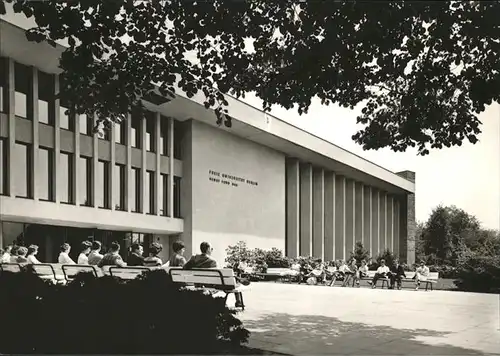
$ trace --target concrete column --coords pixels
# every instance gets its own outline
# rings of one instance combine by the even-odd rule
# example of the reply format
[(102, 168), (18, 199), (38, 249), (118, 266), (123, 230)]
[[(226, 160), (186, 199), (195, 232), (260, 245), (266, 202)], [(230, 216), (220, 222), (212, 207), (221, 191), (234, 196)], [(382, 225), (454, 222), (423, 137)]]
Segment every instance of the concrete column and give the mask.
[(182, 201), (181, 208), (181, 213), (183, 217), (183, 227), (182, 240), (184, 243), (186, 248), (185, 255), (189, 256), (194, 253), (198, 253), (198, 246), (193, 246), (193, 196), (193, 142), (196, 137), (192, 137), (196, 134), (193, 129), (193, 120), (189, 120), (186, 124), (182, 142), (183, 162), (183, 174), (181, 188), (181, 197)]
[(299, 257), (300, 251), (299, 246), (300, 236), (300, 162), (296, 159), (287, 159), (286, 164), (286, 244), (286, 255), (291, 258)]
[(348, 258), (350, 256), (350, 252), (354, 250), (355, 232), (355, 189), (356, 181), (347, 178), (346, 183), (345, 205), (346, 217), (345, 248), (344, 258)]
[(335, 181), (335, 188), (336, 192), (335, 197), (335, 259), (345, 259), (345, 252), (346, 230), (346, 202), (345, 198), (346, 192), (346, 181), (345, 177), (341, 176), (336, 176)]
[(365, 233), (364, 230), (364, 186), (361, 182), (357, 182), (355, 188), (354, 208), (355, 212), (354, 217), (355, 215), (354, 233), (355, 231), (355, 242), (359, 242), (363, 243), (363, 237)]
[[(54, 199), (56, 203), (60, 202), (59, 192), (61, 185), (59, 181), (60, 179), (60, 139), (60, 100), (57, 96), (54, 100), (54, 158), (53, 162), (54, 167), (53, 174), (53, 187), (52, 191), (54, 195)], [(59, 75), (54, 75), (54, 91), (57, 95), (60, 91), (59, 79)], [(95, 188), (93, 184), (93, 192), (95, 192)], [(95, 177), (95, 168), (93, 174)], [(95, 152), (97, 152), (96, 148)], [(95, 154), (97, 157), (97, 153)], [(93, 201), (95, 202), (95, 198)]]
[(72, 188), (73, 192), (73, 201), (77, 206), (80, 198), (79, 195), (80, 175), (79, 159), (80, 153), (80, 116), (75, 113), (74, 118), (75, 123), (74, 127), (74, 131), (75, 149), (73, 157), (73, 173), (74, 171), (73, 178)]
[[(98, 144), (99, 140), (98, 135), (94, 133), (92, 137), (93, 141), (93, 150), (92, 163), (91, 182), (90, 187), (91, 185), (91, 195), (92, 205), (96, 209), (98, 208), (97, 199), (97, 193), (96, 189), (98, 184), (102, 184), (102, 182), (97, 182), (98, 162)], [(93, 125), (96, 126), (97, 122), (97, 117), (98, 116), (94, 115), (93, 120)]]
[(146, 197), (147, 195), (149, 204), (150, 194), (146, 191), (147, 167), (146, 156), (147, 152), (146, 145), (147, 140), (146, 139), (146, 119), (144, 115), (141, 118), (141, 135), (140, 140), (142, 141), (141, 146), (141, 164), (140, 185), (141, 189), (140, 212), (145, 215), (148, 207), (145, 205)]
[(363, 234), (363, 240), (362, 240), (364, 248), (371, 252), (372, 219), (372, 210), (371, 203), (372, 195), (370, 186), (364, 186), (363, 191), (363, 227), (364, 225)]
[(125, 122), (124, 123), (126, 126), (126, 162), (125, 185), (124, 199), (125, 203), (125, 209), (128, 213), (132, 211), (133, 200), (132, 199), (135, 193), (133, 189), (131, 175), (132, 177), (131, 154), (131, 132), (132, 134), (131, 125), (131, 114), (129, 113)]
[[(407, 193), (401, 204), (400, 228), (401, 238), (401, 243), (400, 245), (405, 255), (406, 260), (408, 264), (413, 264), (415, 261), (415, 235), (416, 231), (415, 208), (415, 194), (411, 193)], [(397, 174), (410, 181), (415, 183), (415, 173), (411, 171), (405, 171), (397, 173)]]
[(336, 187), (335, 180), (335, 173), (331, 172), (325, 172), (324, 177), (324, 193), (325, 191), (324, 200), (324, 231), (325, 235), (324, 244), (325, 248), (324, 253), (324, 259), (327, 261), (335, 260), (335, 200)]
[(14, 188), (15, 184), (14, 179), (15, 163), (13, 158), (14, 156), (16, 133), (15, 116), (15, 75), (14, 71), (15, 69), (14, 62), (11, 58), (7, 58), (8, 74), (8, 106), (8, 137), (7, 176), (7, 191), (9, 196), (15, 197)]
[(400, 259), (401, 258), (400, 243), (400, 231), (399, 227), (400, 223), (400, 206), (398, 198), (396, 198), (393, 205), (394, 213), (393, 217), (394, 219), (394, 234), (393, 232), (394, 240), (394, 250)]
[(0, 223), (0, 249), (3, 249), (3, 224), (1, 220)]
[(312, 190), (313, 183), (312, 164), (305, 164), (300, 166), (300, 256), (312, 256), (312, 212)]
[(160, 215), (160, 210), (163, 208), (159, 206), (160, 199), (159, 201), (160, 194), (163, 194), (162, 185), (163, 183), (161, 177), (161, 153), (160, 138), (160, 134), (161, 130), (160, 123), (161, 118), (160, 113), (156, 112), (155, 115), (155, 153), (156, 151), (155, 158), (155, 192), (154, 196), (155, 202), (154, 201), (155, 211), (155, 215)]
[(395, 253), (394, 249), (393, 248), (393, 201), (392, 196), (388, 195), (387, 194), (386, 207), (387, 212), (386, 215), (386, 228), (387, 242), (386, 246), (391, 252)]
[(313, 256), (319, 258), (324, 259), (324, 233), (325, 229), (324, 225), (325, 219), (324, 220), (325, 205), (324, 201), (325, 197), (324, 169), (314, 169), (313, 172)]
[(171, 116), (168, 119), (168, 145), (169, 167), (167, 194), (168, 199), (167, 206), (167, 211), (168, 211), (167, 215), (170, 217), (174, 217), (174, 175), (175, 177), (174, 164), (175, 161), (174, 156), (174, 120)]
[(387, 210), (386, 207), (387, 199), (387, 195), (385, 192), (381, 191), (380, 190), (379, 207), (379, 252), (383, 252), (387, 247), (387, 235), (386, 230), (387, 232), (386, 222), (387, 222), (386, 218), (386, 214)]
[(114, 123), (110, 126), (110, 150), (109, 177), (110, 181), (109, 184), (108, 197), (111, 210), (115, 210), (114, 186), (118, 183), (119, 188), (119, 182), (116, 182), (115, 164), (116, 160), (116, 148), (115, 143), (116, 135)]
[(379, 219), (380, 214), (379, 213), (380, 209), (379, 204), (379, 192), (376, 188), (372, 188), (372, 224), (371, 249), (371, 255), (374, 259), (379, 253), (379, 234), (380, 236), (379, 227), (380, 224)]
[(35, 184), (39, 170), (38, 168), (39, 162), (38, 151), (39, 153), (39, 127), (38, 92), (38, 71), (36, 67), (32, 67), (32, 72), (31, 105), (31, 110), (33, 139), (31, 148), (32, 152), (32, 161), (30, 162), (32, 174), (31, 175), (29, 184), (31, 185), (31, 190), (35, 201), (39, 200), (39, 193), (36, 184)]

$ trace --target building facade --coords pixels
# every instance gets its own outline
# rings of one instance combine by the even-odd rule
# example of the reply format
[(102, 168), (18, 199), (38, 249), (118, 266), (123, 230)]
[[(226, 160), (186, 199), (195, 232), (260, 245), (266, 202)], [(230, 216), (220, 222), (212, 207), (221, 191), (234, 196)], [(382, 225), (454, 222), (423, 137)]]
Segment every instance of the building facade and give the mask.
[(347, 258), (358, 240), (374, 255), (388, 248), (410, 263), (414, 261), (415, 199), (415, 175), (411, 172), (392, 173), (340, 148), (230, 97), (228, 110), (233, 118), (233, 128), (217, 127), (214, 112), (203, 107), (201, 95), (188, 100), (180, 91), (175, 97), (143, 102), (147, 109), (144, 116), (131, 117), (106, 132), (102, 138), (91, 133), (97, 119), (71, 113), (69, 105), (54, 95), (59, 92), (58, 59), (65, 47), (28, 42), (22, 28), (2, 20), (0, 24), (0, 164), (0, 247), (14, 242), (40, 245), (40, 259), (50, 262), (56, 261), (59, 245), (65, 242), (77, 247), (82, 240), (97, 239), (107, 244), (119, 240), (124, 250), (135, 242), (148, 244), (156, 240), (164, 245), (162, 257), (167, 258), (172, 242), (180, 238), (186, 244), (187, 254), (196, 253), (201, 242), (208, 241), (214, 246), (214, 258), (223, 263), (227, 246), (243, 240), (251, 247), (278, 248), (290, 256), (310, 255), (329, 260)]

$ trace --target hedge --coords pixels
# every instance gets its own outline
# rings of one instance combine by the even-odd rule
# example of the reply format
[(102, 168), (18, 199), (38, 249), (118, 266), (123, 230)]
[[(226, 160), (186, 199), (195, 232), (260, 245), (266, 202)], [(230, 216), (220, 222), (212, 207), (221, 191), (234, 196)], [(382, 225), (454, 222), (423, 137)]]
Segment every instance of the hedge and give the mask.
[(96, 279), (89, 275), (81, 274), (66, 286), (57, 286), (43, 281), (29, 272), (15, 273), (4, 272), (0, 276), (0, 303), (3, 307), (1, 322), (3, 326), (0, 336), (0, 354), (189, 354), (202, 354), (219, 353), (230, 344), (239, 347), (248, 340), (249, 333), (235, 316), (235, 312), (227, 308), (223, 298), (215, 298), (202, 292), (183, 290), (171, 283), (167, 274), (156, 270), (141, 278), (126, 283), (109, 276)]

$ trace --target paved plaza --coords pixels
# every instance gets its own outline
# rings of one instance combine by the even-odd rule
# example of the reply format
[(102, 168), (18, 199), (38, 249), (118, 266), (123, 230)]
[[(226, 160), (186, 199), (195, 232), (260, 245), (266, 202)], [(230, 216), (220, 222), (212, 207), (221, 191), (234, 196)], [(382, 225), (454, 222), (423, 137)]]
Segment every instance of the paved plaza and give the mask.
[(281, 353), (298, 355), (339, 354), (362, 355), (461, 355), (500, 354), (500, 318), (499, 295), (441, 291), (387, 290), (363, 288), (326, 287), (276, 283), (253, 283), (244, 294), (246, 310), (238, 315), (251, 332), (249, 347)]

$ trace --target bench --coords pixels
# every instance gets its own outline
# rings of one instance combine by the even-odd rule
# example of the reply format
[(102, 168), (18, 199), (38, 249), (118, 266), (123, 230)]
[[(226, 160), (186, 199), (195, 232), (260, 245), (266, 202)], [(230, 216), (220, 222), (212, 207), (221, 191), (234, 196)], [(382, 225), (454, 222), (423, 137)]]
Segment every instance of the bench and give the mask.
[[(420, 281), (421, 284), (425, 282), (425, 290), (428, 291), (429, 287), (432, 292), (433, 288), (433, 284), (437, 283), (437, 282), (439, 278), (439, 272), (430, 272), (428, 277), (427, 277), (426, 281)], [(402, 278), (402, 282), (408, 282), (415, 283), (415, 279), (413, 279), (415, 276), (416, 272), (405, 272), (406, 278)]]
[(17, 273), (22, 271), (22, 265), (17, 263), (4, 263), (0, 264), (0, 272), (6, 272)]
[(103, 275), (102, 271), (96, 266), (92, 265), (84, 265), (72, 264), (70, 265), (62, 265), (61, 267), (65, 280), (69, 282), (73, 280), (77, 274), (82, 273), (92, 273), (92, 275), (96, 278), (97, 278)]
[(274, 281), (283, 280), (290, 277), (294, 275), (295, 271), (294, 273), (290, 268), (268, 268), (266, 272), (258, 272), (253, 274), (255, 275), (263, 277), (273, 277)]
[(151, 268), (140, 266), (129, 266), (123, 267), (115, 266), (111, 266), (106, 269), (111, 277), (116, 277), (123, 280), (132, 280), (143, 274), (145, 272), (152, 270)]
[(55, 284), (64, 284), (67, 280), (63, 275), (56, 273), (56, 270), (53, 265), (44, 263), (42, 264), (33, 264), (29, 265), (34, 274), (35, 274), (40, 278), (44, 280), (48, 280)]
[(173, 283), (185, 284), (194, 289), (200, 289), (220, 291), (225, 293), (224, 301), (227, 302), (227, 297), (231, 294), (235, 294), (236, 300), (236, 308), (240, 307), (243, 311), (245, 307), (244, 305), (242, 292), (245, 288), (242, 286), (238, 286), (234, 273), (232, 269), (185, 269), (173, 267), (174, 268), (165, 269), (170, 276)]

